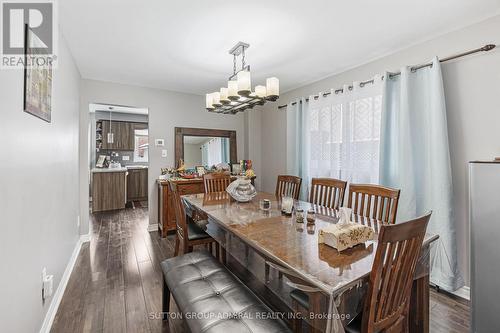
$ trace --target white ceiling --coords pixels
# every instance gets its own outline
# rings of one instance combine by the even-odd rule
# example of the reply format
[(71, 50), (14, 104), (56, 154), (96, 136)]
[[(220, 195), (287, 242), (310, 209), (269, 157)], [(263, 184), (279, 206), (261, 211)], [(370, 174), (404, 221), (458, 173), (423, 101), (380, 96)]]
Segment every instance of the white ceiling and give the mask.
[(266, 77), (275, 76), (279, 78), (282, 92), (297, 87), (438, 35), (473, 23), (499, 13), (500, 0), (359, 0), (355, 1), (343, 0), (255, 0), (251, 1), (223, 0), (142, 1), (132, 0), (61, 0), (59, 16), (64, 34), (83, 77), (88, 78), (200, 94), (212, 91), (223, 85), (232, 71), (232, 57), (226, 52), (239, 40), (252, 44), (247, 53), (247, 61), (252, 67), (252, 85), (263, 83)]
[(104, 111), (109, 112), (107, 111), (122, 113), (131, 114), (148, 115), (148, 109), (146, 108), (141, 108), (125, 106), (118, 105), (104, 104), (92, 103), (90, 104), (89, 105), (89, 112)]

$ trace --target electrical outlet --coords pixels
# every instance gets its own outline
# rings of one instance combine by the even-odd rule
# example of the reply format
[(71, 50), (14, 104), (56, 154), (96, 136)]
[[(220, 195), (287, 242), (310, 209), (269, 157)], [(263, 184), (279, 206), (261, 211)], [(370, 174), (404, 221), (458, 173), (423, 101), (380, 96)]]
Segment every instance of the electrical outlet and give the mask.
[(167, 150), (165, 149), (163, 149), (161, 155), (162, 153), (162, 157), (166, 158), (167, 156)]
[(42, 300), (44, 303), (47, 298), (52, 296), (53, 292), (53, 275), (47, 275), (46, 269), (45, 266), (42, 270)]
[(77, 216), (77, 227), (80, 227), (80, 216)]

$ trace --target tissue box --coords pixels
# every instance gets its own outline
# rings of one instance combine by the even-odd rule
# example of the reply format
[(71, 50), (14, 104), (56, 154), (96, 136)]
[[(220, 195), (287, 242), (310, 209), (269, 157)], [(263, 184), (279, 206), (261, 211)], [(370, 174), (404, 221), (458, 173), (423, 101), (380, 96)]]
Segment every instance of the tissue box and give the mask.
[(324, 229), (320, 230), (318, 239), (319, 243), (323, 243), (332, 247), (340, 251), (344, 250), (373, 239), (374, 235), (373, 229), (367, 226), (356, 223), (350, 222), (349, 223), (337, 224), (333, 224)]

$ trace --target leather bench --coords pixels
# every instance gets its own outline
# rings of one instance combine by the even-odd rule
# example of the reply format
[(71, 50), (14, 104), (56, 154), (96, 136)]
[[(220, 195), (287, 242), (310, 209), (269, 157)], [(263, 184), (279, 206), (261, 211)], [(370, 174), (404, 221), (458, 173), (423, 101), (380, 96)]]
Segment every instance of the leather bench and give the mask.
[(270, 309), (243, 284), (237, 279), (214, 257), (206, 251), (199, 251), (167, 259), (161, 263), (164, 277), (163, 290), (163, 320), (168, 319), (170, 295), (172, 295), (191, 332), (290, 332), (285, 323), (276, 317)]

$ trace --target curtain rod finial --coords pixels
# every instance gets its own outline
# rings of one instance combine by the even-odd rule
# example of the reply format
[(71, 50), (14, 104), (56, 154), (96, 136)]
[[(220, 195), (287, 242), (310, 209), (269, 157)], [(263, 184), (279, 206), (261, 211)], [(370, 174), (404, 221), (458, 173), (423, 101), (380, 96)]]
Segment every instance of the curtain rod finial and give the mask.
[(489, 51), (495, 48), (497, 46), (494, 44), (488, 44), (483, 47), (483, 51)]

